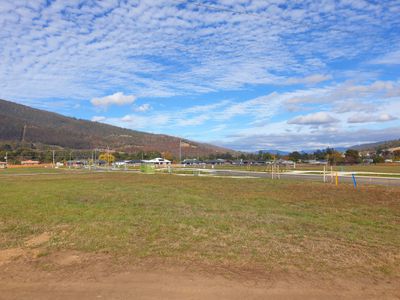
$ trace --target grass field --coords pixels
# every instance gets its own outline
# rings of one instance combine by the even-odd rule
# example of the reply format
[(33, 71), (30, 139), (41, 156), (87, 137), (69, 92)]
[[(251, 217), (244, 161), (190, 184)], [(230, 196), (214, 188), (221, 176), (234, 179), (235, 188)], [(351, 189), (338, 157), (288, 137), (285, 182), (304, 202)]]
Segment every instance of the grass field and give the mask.
[[(389, 173), (400, 173), (400, 164), (373, 164), (369, 165), (359, 165), (337, 166), (333, 166), (333, 171), (360, 172), (366, 172)], [(266, 171), (271, 171), (271, 166), (264, 166), (260, 165), (254, 166), (248, 166), (226, 165), (222, 165), (220, 166), (215, 166), (216, 169), (229, 169), (251, 171), (257, 171), (261, 172)], [(281, 171), (291, 171), (296, 170), (299, 171), (303, 170), (316, 171), (323, 171), (324, 166), (320, 165), (297, 164), (294, 170), (293, 166), (288, 167), (282, 166), (280, 168)], [(329, 165), (326, 168), (330, 170)], [(211, 168), (208, 165), (207, 168)]]
[(92, 253), (106, 253), (132, 263), (154, 259), (172, 261), (178, 264), (194, 264), (258, 272), (298, 272), (302, 274), (309, 272), (348, 276), (400, 277), (400, 188), (365, 187), (355, 190), (349, 184), (336, 187), (317, 183), (286, 181), (273, 181), (266, 179), (241, 179), (190, 177), (112, 173), (79, 173), (14, 177), (0, 177), (0, 249), (21, 247), (28, 237), (46, 232), (52, 236), (41, 256), (60, 250), (74, 250)]
[(62, 169), (45, 168), (39, 167), (29, 167), (24, 168), (16, 168), (0, 169), (0, 175), (5, 174), (20, 174), (25, 173), (23, 174), (40, 173), (60, 173), (64, 170)]

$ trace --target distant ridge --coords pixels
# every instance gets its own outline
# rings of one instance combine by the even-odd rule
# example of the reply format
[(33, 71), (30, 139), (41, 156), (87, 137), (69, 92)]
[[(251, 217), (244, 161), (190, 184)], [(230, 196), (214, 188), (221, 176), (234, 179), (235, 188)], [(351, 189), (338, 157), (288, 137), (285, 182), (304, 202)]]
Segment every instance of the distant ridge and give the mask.
[[(100, 148), (104, 149), (109, 147), (115, 150), (127, 152), (150, 151), (169, 152), (177, 157), (181, 138), (172, 136), (160, 134), (154, 134), (122, 128), (96, 122), (68, 117), (59, 114), (33, 108), (8, 101), (0, 100), (0, 142), (25, 143), (30, 143), (40, 146), (56, 146), (61, 148), (76, 149), (91, 149)], [(229, 152), (234, 152), (228, 149), (204, 143), (200, 143), (192, 141), (186, 139), (182, 139), (182, 152), (187, 156), (198, 156)]]
[[(374, 151), (392, 148), (399, 147), (400, 147), (400, 139), (396, 140), (392, 140), (379, 142), (374, 143), (370, 143), (358, 145), (356, 145), (348, 148), (362, 151)], [(399, 135), (400, 137), (400, 132)]]
[(278, 150), (274, 149), (269, 149), (267, 150), (259, 150), (263, 153), (269, 153), (275, 155), (280, 155), (285, 156), (283, 155), (287, 155), (291, 152)]

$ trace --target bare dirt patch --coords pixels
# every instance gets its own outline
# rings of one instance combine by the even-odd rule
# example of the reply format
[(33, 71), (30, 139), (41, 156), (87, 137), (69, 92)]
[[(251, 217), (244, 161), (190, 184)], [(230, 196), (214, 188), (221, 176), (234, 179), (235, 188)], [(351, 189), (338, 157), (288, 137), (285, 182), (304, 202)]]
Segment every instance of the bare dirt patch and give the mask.
[(25, 254), (25, 252), (23, 249), (19, 248), (10, 248), (12, 249), (8, 249), (0, 250), (0, 266), (9, 262), (13, 259), (14, 259), (21, 256)]
[(160, 264), (154, 261), (148, 264), (142, 264), (138, 265), (116, 260), (106, 255), (81, 253), (76, 251), (62, 251), (39, 257), (33, 258), (22, 257), (16, 258), (0, 267), (0, 299), (152, 299), (310, 299), (400, 299), (400, 285), (398, 280), (375, 281), (370, 279), (360, 280), (318, 278), (312, 274), (305, 274), (297, 277), (292, 275), (284, 276), (272, 273), (262, 278), (246, 273), (247, 278), (226, 276), (219, 270), (216, 274), (211, 268), (207, 270), (198, 266), (184, 266)]
[(60, 266), (66, 266), (81, 265), (85, 262), (88, 261), (88, 255), (86, 255), (77, 251), (62, 251), (60, 252), (54, 253), (48, 256), (47, 259), (50, 263)]
[(36, 247), (40, 246), (49, 241), (51, 237), (50, 233), (46, 232), (42, 233), (42, 234), (32, 237), (25, 242), (25, 246), (28, 247)]
[(24, 247), (20, 247), (5, 249), (0, 250), (0, 266), (8, 263), (12, 261), (21, 257), (25, 257), (26, 259), (31, 260), (38, 257), (41, 251), (38, 247), (42, 246), (50, 240), (51, 234), (46, 232), (39, 235), (31, 237), (24, 243)]

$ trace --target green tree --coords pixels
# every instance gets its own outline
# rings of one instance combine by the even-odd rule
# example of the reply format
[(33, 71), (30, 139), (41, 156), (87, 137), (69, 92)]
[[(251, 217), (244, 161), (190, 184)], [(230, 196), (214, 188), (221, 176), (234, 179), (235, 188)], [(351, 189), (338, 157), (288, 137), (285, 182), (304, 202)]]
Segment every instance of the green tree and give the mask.
[(360, 162), (360, 158), (359, 153), (357, 150), (352, 149), (348, 149), (345, 153), (345, 159), (346, 163), (355, 164)]
[(384, 163), (385, 159), (382, 157), (377, 155), (377, 157), (376, 155), (373, 159), (373, 163), (377, 164), (378, 163)]
[(301, 153), (297, 152), (299, 151), (295, 151), (290, 153), (289, 154), (288, 156), (289, 160), (296, 162), (298, 162), (301, 158), (302, 157)]
[(339, 151), (335, 151), (329, 155), (328, 158), (330, 164), (333, 165), (340, 164), (344, 163), (345, 159), (342, 154), (343, 153), (337, 152)]

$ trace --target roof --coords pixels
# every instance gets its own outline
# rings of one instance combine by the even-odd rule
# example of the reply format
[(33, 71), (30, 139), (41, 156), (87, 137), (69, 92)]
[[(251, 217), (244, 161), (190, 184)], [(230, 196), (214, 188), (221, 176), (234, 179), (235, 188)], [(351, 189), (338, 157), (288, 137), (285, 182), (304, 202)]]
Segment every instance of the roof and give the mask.
[(169, 163), (172, 161), (162, 158), (153, 158), (155, 159), (147, 160), (143, 160), (143, 162), (154, 163), (161, 163), (159, 162), (165, 163)]
[(181, 162), (184, 163), (200, 163), (203, 162), (197, 159), (185, 159)]
[(21, 161), (21, 163), (39, 163), (39, 161), (31, 160), (27, 160), (25, 161)]

